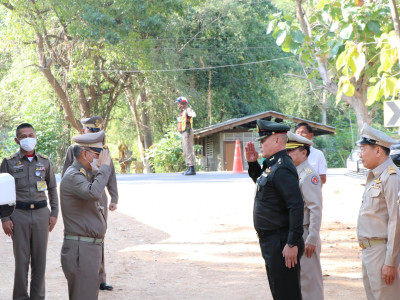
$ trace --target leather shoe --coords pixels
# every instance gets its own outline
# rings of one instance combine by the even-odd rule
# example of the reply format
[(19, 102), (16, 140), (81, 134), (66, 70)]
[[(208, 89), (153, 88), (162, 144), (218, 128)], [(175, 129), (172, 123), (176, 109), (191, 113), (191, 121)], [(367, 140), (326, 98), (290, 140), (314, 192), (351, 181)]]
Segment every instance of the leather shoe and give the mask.
[(100, 284), (100, 288), (98, 289), (102, 290), (106, 290), (110, 291), (113, 290), (113, 286), (110, 285), (104, 282)]

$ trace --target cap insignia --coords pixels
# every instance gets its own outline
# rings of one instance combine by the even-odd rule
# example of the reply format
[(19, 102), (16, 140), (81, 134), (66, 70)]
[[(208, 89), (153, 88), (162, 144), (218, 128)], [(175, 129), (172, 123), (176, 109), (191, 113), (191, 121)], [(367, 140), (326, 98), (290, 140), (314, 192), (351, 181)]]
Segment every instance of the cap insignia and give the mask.
[(258, 124), (256, 126), (256, 131), (259, 132), (260, 132)]
[(86, 176), (87, 174), (86, 175), (86, 171), (83, 167), (82, 169), (81, 167), (80, 172)]
[(99, 120), (97, 119), (95, 123), (96, 128), (100, 127), (99, 126)]

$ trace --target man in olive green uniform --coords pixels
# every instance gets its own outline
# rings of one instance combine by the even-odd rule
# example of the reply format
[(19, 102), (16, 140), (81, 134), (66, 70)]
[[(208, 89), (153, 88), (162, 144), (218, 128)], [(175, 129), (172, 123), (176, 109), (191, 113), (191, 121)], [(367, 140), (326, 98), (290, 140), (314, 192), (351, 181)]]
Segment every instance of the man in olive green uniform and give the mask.
[(314, 143), (306, 138), (288, 131), (288, 141), (286, 145), (287, 152), (291, 157), (297, 169), (299, 176), (300, 189), (304, 200), (304, 218), (303, 225), (304, 231), (303, 238), (305, 242), (305, 255), (302, 256), (300, 261), (301, 265), (301, 289), (303, 299), (312, 300), (324, 300), (322, 271), (320, 261), (321, 243), (319, 231), (320, 231), (322, 216), (322, 182), (319, 176), (308, 161), (308, 157), (310, 153), (310, 147)]
[[(2, 217), (2, 224), (4, 232), (13, 239), (13, 246), (15, 261), (15, 267), (13, 299), (45, 299), (45, 276), (46, 260), (48, 236), (56, 224), (58, 213), (58, 202), (57, 185), (50, 161), (47, 156), (34, 152), (37, 140), (33, 126), (27, 123), (17, 126), (15, 142), (20, 145), (20, 150), (13, 155), (4, 159), (0, 168), (0, 173), (9, 173), (15, 178), (16, 190), (16, 208), (10, 217)], [(31, 279), (29, 296), (27, 291), (28, 283), (28, 272), (31, 263)], [(48, 208), (46, 190), (50, 202), (51, 212)]]
[[(111, 197), (110, 203), (108, 206), (108, 198), (105, 191), (102, 196), (100, 202), (100, 206), (102, 207), (105, 218), (107, 223), (108, 215), (108, 208), (110, 211), (114, 211), (117, 209), (118, 199), (118, 191), (116, 175), (114, 166), (115, 165), (111, 164), (111, 173), (108, 180), (107, 185), (107, 189)], [(98, 132), (100, 131), (103, 123), (103, 119), (99, 116), (92, 116), (94, 117), (86, 118), (81, 120), (82, 126), (83, 124), (82, 134)], [(113, 288), (112, 286), (106, 283), (106, 275), (104, 257), (104, 242), (103, 245), (102, 263), (99, 275), (101, 279), (100, 290), (107, 290), (111, 291)], [(62, 177), (67, 170), (72, 164), (75, 158), (73, 152), (73, 145), (68, 147), (66, 155), (62, 172)]]
[(360, 157), (364, 165), (369, 171), (367, 176), (363, 198), (358, 217), (357, 234), (359, 244), (362, 249), (362, 265), (363, 281), (368, 300), (381, 300), (400, 299), (400, 283), (399, 278), (396, 274), (400, 250), (400, 238), (399, 201), (400, 179), (399, 171), (390, 157), (390, 146), (398, 142), (382, 132), (364, 124), (361, 133), (361, 139), (358, 143), (361, 150)]
[(300, 273), (300, 258), (304, 252), (303, 225), (304, 206), (299, 184), (297, 170), (286, 151), (287, 132), (290, 128), (286, 125), (257, 119), (257, 131), (259, 135), (260, 149), (264, 161), (261, 167), (257, 161), (258, 154), (253, 143), (249, 142), (245, 148), (245, 157), (249, 165), (249, 175), (256, 185), (253, 216), (255, 229), (259, 238), (260, 247), (265, 263), (270, 289), (275, 300), (301, 300)]
[(100, 280), (99, 275), (102, 258), (102, 245), (106, 230), (106, 221), (99, 203), (109, 178), (111, 170), (111, 161), (109, 151), (103, 148), (104, 130), (96, 133), (89, 133), (72, 137), (75, 143), (74, 150), (75, 160), (65, 173), (60, 185), (60, 193), (62, 214), (64, 223), (64, 240), (61, 252), (61, 261), (63, 270), (68, 282), (69, 298), (90, 300), (98, 298)]

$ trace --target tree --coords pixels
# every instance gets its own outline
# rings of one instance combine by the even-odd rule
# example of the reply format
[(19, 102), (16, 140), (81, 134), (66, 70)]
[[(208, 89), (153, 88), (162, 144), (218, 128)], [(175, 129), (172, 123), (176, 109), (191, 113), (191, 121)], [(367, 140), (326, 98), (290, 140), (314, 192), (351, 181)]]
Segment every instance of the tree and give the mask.
[[(376, 45), (375, 37), (384, 33), (388, 33), (393, 29), (391, 21), (389, 7), (385, 4), (373, 1), (365, 4), (358, 0), (314, 1), (308, 1), (296, 0), (296, 9), (297, 23), (293, 18), (280, 15), (271, 16), (269, 31), (276, 38), (277, 44), (281, 46), (284, 51), (298, 54), (304, 62), (306, 76), (303, 78), (313, 84), (314, 88), (320, 87), (337, 96), (338, 101), (342, 100), (349, 104), (356, 112), (358, 128), (361, 129), (364, 123), (371, 123), (373, 114), (380, 106), (367, 107), (367, 93), (370, 86), (369, 80), (378, 72), (378, 62), (380, 50), (375, 47), (363, 47), (363, 45)], [(355, 55), (350, 59), (344, 53), (351, 53)], [(346, 76), (340, 78), (341, 72)]]

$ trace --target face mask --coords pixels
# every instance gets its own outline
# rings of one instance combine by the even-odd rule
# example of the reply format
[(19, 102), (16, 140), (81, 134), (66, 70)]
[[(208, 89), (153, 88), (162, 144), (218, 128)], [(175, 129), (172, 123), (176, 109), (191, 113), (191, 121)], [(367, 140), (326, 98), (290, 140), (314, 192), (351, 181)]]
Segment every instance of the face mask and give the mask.
[(98, 165), (98, 159), (92, 159), (94, 160), (90, 163), (92, 170), (93, 171), (97, 171), (99, 170)]
[(23, 150), (28, 151), (33, 151), (35, 148), (37, 142), (36, 138), (28, 138), (30, 137), (19, 140), (20, 145)]

